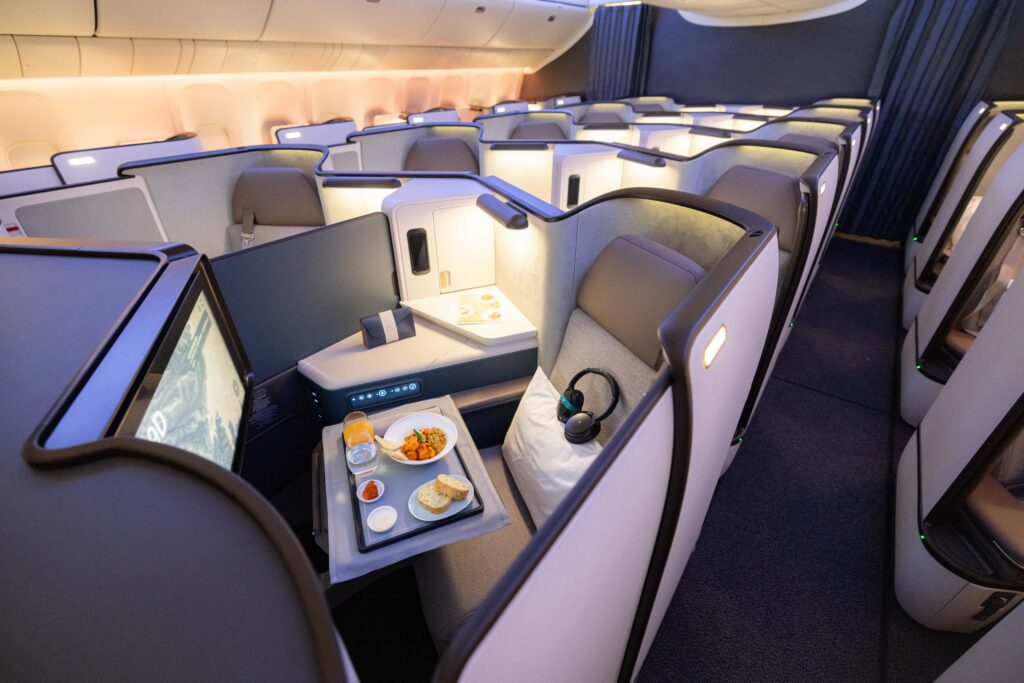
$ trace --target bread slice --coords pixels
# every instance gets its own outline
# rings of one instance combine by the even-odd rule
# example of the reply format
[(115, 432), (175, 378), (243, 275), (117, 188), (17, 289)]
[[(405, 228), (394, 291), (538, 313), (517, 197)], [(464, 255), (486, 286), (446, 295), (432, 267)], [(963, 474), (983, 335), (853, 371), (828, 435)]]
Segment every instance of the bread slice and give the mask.
[(426, 485), (422, 487), (417, 494), (417, 500), (425, 509), (434, 514), (440, 514), (448, 510), (451, 504), (451, 498), (439, 492), (435, 486)]
[(468, 495), (470, 490), (468, 485), (446, 474), (439, 474), (435, 482), (435, 487), (438, 492), (454, 500), (464, 500)]

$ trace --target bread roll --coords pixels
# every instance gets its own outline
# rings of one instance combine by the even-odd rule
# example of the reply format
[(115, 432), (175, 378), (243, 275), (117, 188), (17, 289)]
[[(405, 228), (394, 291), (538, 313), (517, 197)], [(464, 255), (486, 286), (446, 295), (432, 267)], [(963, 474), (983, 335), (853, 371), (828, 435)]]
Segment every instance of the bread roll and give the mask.
[(446, 474), (439, 474), (435, 482), (435, 487), (438, 492), (454, 500), (463, 500), (468, 496), (470, 488), (467, 484)]
[(426, 485), (422, 487), (417, 494), (417, 500), (425, 509), (434, 514), (440, 514), (446, 511), (451, 505), (451, 498), (439, 492), (435, 486)]

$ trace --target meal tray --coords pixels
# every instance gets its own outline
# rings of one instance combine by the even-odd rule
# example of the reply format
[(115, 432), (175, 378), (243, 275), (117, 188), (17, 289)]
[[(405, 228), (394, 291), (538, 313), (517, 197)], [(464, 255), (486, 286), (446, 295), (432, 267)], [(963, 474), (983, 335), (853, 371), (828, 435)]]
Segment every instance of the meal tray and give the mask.
[[(416, 466), (401, 464), (379, 452), (379, 465), (372, 476), (357, 478), (348, 471), (349, 493), (353, 508), (353, 518), (357, 539), (357, 548), (363, 554), (482, 512), (484, 508), (476, 483), (467, 471), (457, 443), (450, 454), (441, 459), (426, 465)], [(446, 518), (428, 522), (417, 519), (410, 513), (408, 501), (413, 492), (423, 484), (436, 478), (440, 473), (465, 477), (473, 484), (474, 494), (471, 503), (462, 510)], [(372, 510), (383, 505), (391, 505), (397, 512), (398, 517), (394, 526), (386, 532), (380, 533), (372, 531), (365, 521)], [(384, 494), (372, 503), (361, 502), (356, 493), (357, 485), (370, 478), (377, 479), (384, 483)], [(425, 412), (436, 412), (440, 414), (439, 409)]]

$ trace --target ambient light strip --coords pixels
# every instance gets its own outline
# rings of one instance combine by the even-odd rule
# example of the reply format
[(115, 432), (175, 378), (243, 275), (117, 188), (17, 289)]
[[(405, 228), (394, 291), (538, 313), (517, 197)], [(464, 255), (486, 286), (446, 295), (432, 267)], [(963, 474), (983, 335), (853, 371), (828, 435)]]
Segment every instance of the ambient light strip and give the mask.
[(68, 159), (68, 164), (72, 166), (77, 166), (90, 165), (96, 163), (96, 160), (91, 156), (84, 156), (80, 157), (73, 157)]
[(723, 324), (714, 335), (708, 344), (704, 351), (703, 357), (703, 361), (705, 369), (709, 368), (726, 342), (727, 336), (726, 326)]

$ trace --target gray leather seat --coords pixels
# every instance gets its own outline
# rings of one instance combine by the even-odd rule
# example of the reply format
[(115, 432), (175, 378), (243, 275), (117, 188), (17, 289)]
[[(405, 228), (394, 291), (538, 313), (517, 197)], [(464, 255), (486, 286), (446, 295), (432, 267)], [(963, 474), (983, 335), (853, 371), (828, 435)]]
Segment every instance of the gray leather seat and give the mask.
[(614, 112), (600, 111), (589, 111), (581, 117), (580, 123), (585, 125), (596, 124), (620, 124), (625, 122), (620, 115)]
[(477, 156), (467, 143), (458, 138), (452, 137), (436, 137), (432, 138), (421, 138), (415, 141), (407, 153), (404, 164), (404, 170), (413, 171), (464, 172), (479, 173)]
[[(788, 274), (789, 265), (803, 216), (803, 200), (799, 178), (769, 170), (739, 165), (730, 168), (716, 181), (706, 193), (708, 197), (736, 205), (761, 215), (769, 220), (776, 226), (778, 233), (780, 265), (779, 279), (780, 285)], [(779, 294), (783, 293), (780, 287)]]
[(517, 126), (512, 132), (509, 139), (542, 140), (563, 140), (568, 138), (561, 127), (555, 123), (550, 121), (525, 121)]
[[(617, 237), (599, 254), (581, 283), (576, 307), (572, 312), (550, 378), (556, 389), (561, 390), (580, 369), (597, 366), (611, 373), (621, 387), (620, 405), (605, 423), (599, 440), (603, 443), (614, 433), (647, 391), (663, 358), (657, 332), (661, 323), (703, 277), (705, 270), (690, 258), (651, 240), (634, 236)], [(458, 629), (507, 570), (536, 529), (502, 458), (500, 446), (482, 451), (487, 470), (511, 518), (511, 525), (497, 532), (432, 551), (418, 558), (414, 566), (426, 621), (440, 650), (446, 647)], [(587, 405), (606, 405), (611, 400), (607, 386), (600, 378), (585, 377), (578, 385), (587, 396)]]
[(228, 237), (231, 248), (235, 250), (268, 242), (323, 226), (325, 221), (322, 206), (314, 180), (300, 169), (285, 167), (254, 167), (243, 171), (236, 182), (232, 196), (232, 225), (228, 227)]

